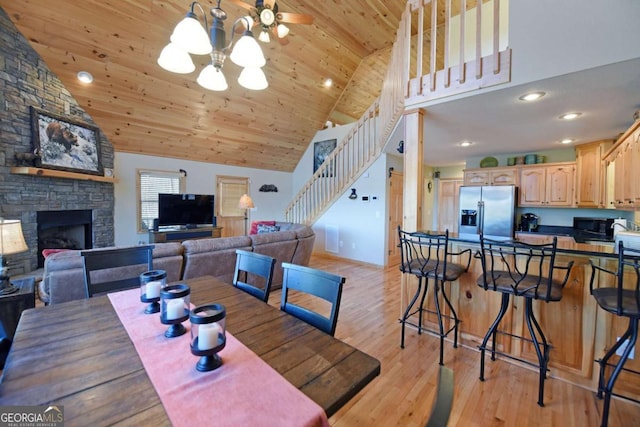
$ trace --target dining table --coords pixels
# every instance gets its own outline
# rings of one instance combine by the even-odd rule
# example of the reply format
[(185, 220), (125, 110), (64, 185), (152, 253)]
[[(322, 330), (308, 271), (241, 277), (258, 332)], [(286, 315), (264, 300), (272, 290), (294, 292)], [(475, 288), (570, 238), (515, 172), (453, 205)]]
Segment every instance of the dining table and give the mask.
[[(0, 405), (63, 405), (65, 422), (69, 425), (173, 425), (171, 418), (137, 349), (112, 301), (114, 295), (103, 295), (56, 305), (28, 309), (22, 313), (0, 382)], [(321, 408), (327, 417), (331, 416), (380, 374), (380, 363), (377, 359), (289, 314), (213, 277), (205, 276), (180, 282), (190, 287), (190, 304), (195, 307), (214, 303), (223, 305), (226, 311), (225, 326), (228, 333), (280, 376)], [(193, 359), (186, 371), (197, 379), (196, 356), (186, 355)], [(232, 399), (233, 388), (222, 393), (210, 401)], [(224, 373), (227, 356), (221, 351), (223, 364), (218, 370)], [(256, 413), (256, 425), (261, 425), (260, 414)], [(142, 313), (145, 306), (136, 300)], [(209, 381), (204, 375), (197, 382)], [(270, 389), (266, 386), (262, 392), (268, 394)], [(209, 391), (215, 393), (216, 387), (208, 387)], [(200, 410), (208, 410), (206, 404)]]

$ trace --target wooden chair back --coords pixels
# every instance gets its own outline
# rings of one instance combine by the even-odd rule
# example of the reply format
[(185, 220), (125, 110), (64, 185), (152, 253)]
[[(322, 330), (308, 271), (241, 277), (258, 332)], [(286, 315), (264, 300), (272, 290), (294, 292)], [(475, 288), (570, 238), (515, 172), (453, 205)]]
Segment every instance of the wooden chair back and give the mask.
[(232, 285), (236, 287), (267, 303), (269, 297), (272, 283), (274, 268), (276, 263), (276, 259), (266, 255), (239, 249), (236, 252), (236, 264)]
[[(283, 263), (283, 280), (281, 304), (280, 309), (310, 324), (332, 336), (335, 334), (343, 285), (345, 281), (344, 277), (309, 267), (288, 263)], [(314, 308), (313, 304), (307, 305), (297, 301), (293, 302), (291, 298), (293, 292), (298, 292), (312, 295), (329, 303), (326, 316), (320, 313), (319, 307)]]
[(153, 270), (153, 264), (152, 251), (155, 245), (142, 245), (133, 247), (81, 251), (85, 281), (86, 293), (87, 297), (119, 290), (128, 289), (140, 286), (139, 275), (145, 271)]

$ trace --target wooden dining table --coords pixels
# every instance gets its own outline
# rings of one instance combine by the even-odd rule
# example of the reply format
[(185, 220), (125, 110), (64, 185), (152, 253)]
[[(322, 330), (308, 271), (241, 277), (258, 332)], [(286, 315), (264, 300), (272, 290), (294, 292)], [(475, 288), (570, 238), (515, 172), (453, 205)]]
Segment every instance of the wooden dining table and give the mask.
[[(23, 311), (0, 383), (0, 405), (64, 405), (64, 420), (70, 425), (104, 425), (109, 424), (170, 425), (169, 419), (132, 342), (107, 296), (98, 297)], [(224, 305), (227, 313), (226, 328), (235, 337), (293, 385), (322, 407), (329, 417), (380, 374), (380, 364), (377, 359), (228, 284), (207, 276), (182, 281), (191, 288), (191, 303), (196, 306), (215, 302)]]

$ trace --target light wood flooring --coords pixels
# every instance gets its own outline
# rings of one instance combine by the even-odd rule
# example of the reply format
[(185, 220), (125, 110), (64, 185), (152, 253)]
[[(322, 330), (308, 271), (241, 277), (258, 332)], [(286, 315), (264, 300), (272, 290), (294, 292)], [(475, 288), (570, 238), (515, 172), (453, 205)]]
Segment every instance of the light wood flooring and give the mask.
[[(400, 348), (400, 325), (398, 321), (400, 310), (400, 273), (397, 266), (382, 268), (330, 257), (313, 255), (310, 266), (346, 276), (339, 316), (336, 337), (377, 358), (381, 363), (381, 375), (375, 379), (329, 420), (332, 426), (424, 426), (429, 417), (437, 388), (439, 339), (428, 334), (418, 335), (415, 330), (407, 329), (405, 349)], [(600, 425), (602, 403), (593, 392), (550, 377), (545, 383), (545, 408), (537, 406), (538, 372), (498, 359), (492, 363), (487, 357), (485, 382), (479, 381), (479, 352), (473, 348), (459, 347), (455, 350), (450, 343), (445, 343), (445, 366), (454, 371), (454, 399), (448, 426), (548, 426), (579, 427)], [(613, 399), (608, 423), (611, 427), (640, 425), (640, 405), (620, 399)], [(273, 291), (269, 303), (278, 307), (281, 291)]]

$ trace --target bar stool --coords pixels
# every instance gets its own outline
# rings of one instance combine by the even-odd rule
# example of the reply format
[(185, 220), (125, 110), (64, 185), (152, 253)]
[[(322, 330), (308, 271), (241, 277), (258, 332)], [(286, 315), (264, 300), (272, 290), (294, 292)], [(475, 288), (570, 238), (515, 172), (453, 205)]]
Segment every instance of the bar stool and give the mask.
[[(550, 347), (533, 311), (533, 300), (548, 302), (561, 301), (563, 289), (568, 279), (574, 261), (563, 267), (554, 265), (558, 238), (554, 237), (552, 243), (535, 245), (514, 241), (496, 241), (480, 236), (480, 256), (483, 273), (477, 280), (477, 285), (488, 291), (500, 292), (502, 296), (501, 306), (498, 314), (479, 347), (481, 352), (480, 380), (484, 382), (484, 363), (488, 340), (492, 340), (491, 349), (491, 360), (495, 360), (495, 355), (499, 354), (539, 368), (539, 380), (538, 405), (544, 406), (544, 383), (548, 369)], [(531, 339), (507, 333), (498, 329), (501, 321), (505, 315), (512, 295), (525, 298), (525, 320)], [(496, 336), (498, 332), (532, 343), (536, 352), (538, 365), (531, 362), (496, 350)], [(552, 277), (555, 269), (567, 270), (564, 279), (560, 281)]]
[[(445, 283), (455, 281), (469, 268), (471, 257), (471, 250), (467, 249), (460, 252), (450, 252), (447, 229), (444, 234), (437, 234), (426, 232), (407, 232), (398, 227), (401, 257), (400, 271), (404, 273), (415, 275), (418, 279), (418, 286), (400, 321), (402, 325), (401, 336), (401, 348), (404, 348), (406, 324), (416, 327), (419, 335), (424, 331), (440, 336), (440, 347), (439, 364), (443, 366), (443, 349), (444, 339), (452, 330), (454, 334), (454, 342), (453, 347), (457, 349), (458, 329), (459, 320), (446, 292)], [(438, 321), (438, 331), (431, 330), (422, 326), (423, 312), (436, 314)], [(428, 289), (429, 279), (434, 279), (434, 294), (435, 312), (424, 307), (425, 300)], [(440, 291), (452, 315), (443, 314), (440, 307), (440, 299), (438, 295)], [(456, 255), (462, 257), (467, 254), (467, 265), (450, 262), (451, 256)], [(445, 332), (443, 318), (453, 320), (453, 325)], [(409, 319), (417, 313), (419, 319), (417, 324)], [(420, 296), (420, 302), (417, 308), (413, 308)], [(425, 283), (423, 288), (423, 278)]]
[[(616, 316), (629, 318), (629, 324), (626, 330), (616, 343), (608, 350), (603, 358), (595, 361), (600, 364), (600, 370), (597, 397), (602, 400), (604, 393), (604, 403), (601, 427), (607, 427), (611, 396), (615, 396), (635, 402), (640, 403), (636, 400), (613, 392), (614, 385), (619, 375), (623, 370), (628, 372), (639, 373), (623, 368), (637, 341), (638, 335), (638, 325), (640, 317), (640, 249), (625, 248), (621, 240), (618, 247), (618, 264), (617, 271), (611, 271), (595, 265), (591, 262), (592, 272), (590, 284), (590, 292), (594, 297), (598, 305), (604, 310)], [(595, 274), (600, 271), (615, 277), (615, 286), (594, 288)], [(616, 364), (609, 363), (610, 359), (618, 352), (625, 342), (628, 342)], [(607, 367), (614, 367), (608, 378), (605, 378)], [(605, 275), (597, 282), (601, 283), (605, 281)], [(623, 287), (626, 280), (627, 288)]]

